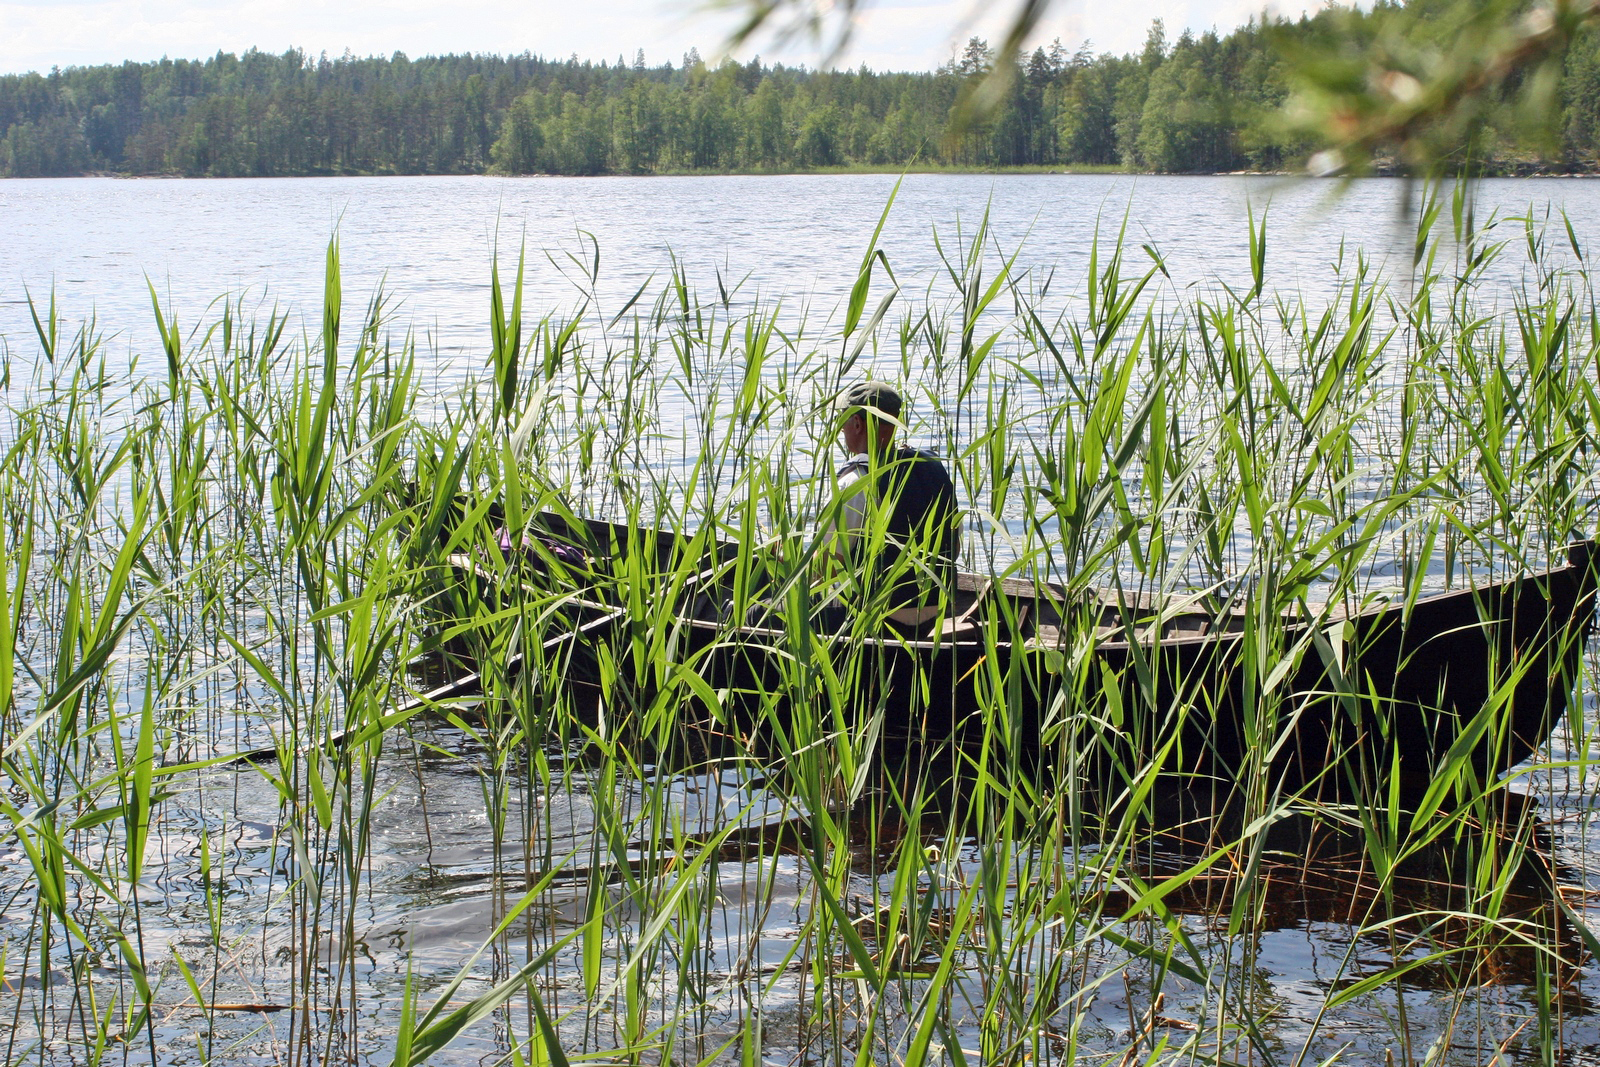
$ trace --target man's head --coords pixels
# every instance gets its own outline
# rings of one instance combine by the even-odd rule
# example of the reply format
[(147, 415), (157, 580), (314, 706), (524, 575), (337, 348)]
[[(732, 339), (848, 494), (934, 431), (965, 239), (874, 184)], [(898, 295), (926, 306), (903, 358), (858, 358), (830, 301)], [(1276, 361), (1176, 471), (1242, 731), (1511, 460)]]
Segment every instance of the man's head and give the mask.
[(887, 383), (869, 380), (853, 383), (840, 393), (835, 409), (841, 417), (841, 433), (846, 450), (852, 454), (866, 454), (871, 442), (881, 449), (887, 447), (892, 441), (902, 408), (901, 395)]

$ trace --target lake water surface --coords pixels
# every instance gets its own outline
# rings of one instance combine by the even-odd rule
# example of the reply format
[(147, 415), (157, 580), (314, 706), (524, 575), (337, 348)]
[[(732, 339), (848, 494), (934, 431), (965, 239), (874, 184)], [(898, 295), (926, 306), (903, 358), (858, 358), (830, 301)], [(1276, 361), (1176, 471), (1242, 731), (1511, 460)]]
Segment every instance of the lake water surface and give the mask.
[[(146, 348), (154, 338), (149, 283), (182, 322), (192, 325), (226, 292), (319, 315), (326, 243), (337, 233), (341, 246), (348, 317), (381, 285), (396, 303), (395, 325), (409, 324), (444, 360), (480, 358), (486, 346), (489, 268), (496, 246), (508, 271), (524, 241), (529, 254), (529, 300), (539, 311), (571, 310), (581, 298), (571, 279), (600, 257), (599, 294), (613, 312), (649, 278), (662, 278), (675, 258), (704, 290), (740, 281), (748, 293), (827, 313), (847, 292), (896, 181), (892, 175), (650, 178), (356, 178), (252, 180), (11, 180), (0, 185), (0, 336), (24, 359), (33, 349), (25, 294), (46, 302), (52, 288), (69, 322), (93, 316), (120, 347)], [(1044, 277), (1054, 270), (1058, 289), (1081, 282), (1097, 228), (1108, 241), (1125, 225), (1129, 246), (1149, 245), (1165, 257), (1173, 286), (1249, 286), (1248, 212), (1269, 213), (1268, 287), (1317, 296), (1330, 288), (1329, 263), (1360, 250), (1394, 274), (1409, 272), (1411, 222), (1404, 183), (1378, 179), (1349, 183), (1248, 176), (914, 175), (906, 176), (881, 241), (903, 285), (913, 290), (940, 269), (936, 234), (949, 252), (987, 216), (995, 247)], [(1600, 235), (1600, 182), (1494, 180), (1478, 184), (1479, 216), (1566, 210), (1581, 242)]]

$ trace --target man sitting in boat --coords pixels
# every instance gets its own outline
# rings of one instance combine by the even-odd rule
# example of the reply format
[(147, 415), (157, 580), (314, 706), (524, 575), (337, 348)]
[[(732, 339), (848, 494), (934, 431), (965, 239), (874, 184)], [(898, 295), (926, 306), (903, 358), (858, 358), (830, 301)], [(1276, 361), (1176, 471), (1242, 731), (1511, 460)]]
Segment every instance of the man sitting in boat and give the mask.
[[(935, 454), (894, 442), (903, 405), (900, 393), (884, 382), (862, 380), (844, 389), (837, 403), (842, 444), (854, 458), (841, 469), (839, 494), (832, 520), (835, 558), (844, 565), (846, 594), (823, 613), (837, 615), (853, 610), (882, 611), (892, 629), (914, 634), (942, 612), (941, 601), (953, 587), (959, 542), (959, 524), (954, 486), (946, 468)], [(846, 617), (820, 620), (822, 625), (845, 623)]]

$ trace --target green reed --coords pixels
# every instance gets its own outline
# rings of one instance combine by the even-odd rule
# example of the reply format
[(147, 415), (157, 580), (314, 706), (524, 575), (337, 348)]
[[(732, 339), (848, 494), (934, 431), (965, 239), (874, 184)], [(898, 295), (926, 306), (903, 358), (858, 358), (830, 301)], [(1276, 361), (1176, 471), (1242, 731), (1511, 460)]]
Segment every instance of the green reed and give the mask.
[[(6, 883), (6, 1061), (177, 1057), (175, 1031), (205, 1059), (253, 1058), (251, 1040), (289, 1062), (480, 1057), (510, 1062), (1323, 1062), (1338, 1049), (1343, 1008), (1391, 1012), (1397, 1062), (1467, 1062), (1469, 1042), (1407, 1010), (1418, 974), (1454, 974), (1456, 1012), (1479, 1011), (1496, 966), (1552, 1007), (1481, 1023), (1527, 1059), (1556, 1056), (1577, 938), (1595, 947), (1578, 911), (1527, 888), (1543, 847), (1520, 797), (1534, 772), (1483, 782), (1462, 750), (1416, 795), (1370, 758), (1333, 765), (1350, 803), (1274, 775), (1299, 708), (1282, 684), (1301, 662), (1342, 663), (1338, 611), (1545, 564), (1573, 533), (1593, 534), (1599, 330), (1581, 244), (1559, 219), (1473, 219), (1469, 192), (1423, 197), (1410, 276), (1386, 278), (1355, 253), (1337, 263), (1337, 295), (1321, 304), (1265, 290), (1266, 221), (1251, 219), (1247, 284), (1177, 293), (1157, 249), (1131, 249), (1125, 223), (1097, 241), (1079, 292), (1064, 295), (979, 227), (939, 240), (945, 273), (912, 294), (871, 235), (838, 321), (817, 322), (721, 278), (703, 294), (680, 263), (613, 309), (602, 296), (600, 250), (592, 241), (564, 261), (580, 310), (526, 318), (525, 262), (493, 282), (484, 375), (446, 397), (429, 390), (411, 337), (392, 334), (381, 293), (350, 329), (336, 243), (329, 248), (321, 317), (296, 334), (290, 316), (220, 300), (198, 328), (155, 301), (160, 373), (118, 370), (91, 323), (69, 338), (54, 300), (36, 312), (40, 356), (29, 380), (9, 383), (0, 493), (7, 538), (0, 560), (0, 817), (28, 872)], [(966, 509), (963, 567), (999, 579), (1048, 579), (1064, 633), (1051, 656), (1008, 658), (1029, 623), (1018, 602), (996, 595), (975, 606), (987, 643), (969, 678), (982, 708), (975, 737), (889, 770), (887, 680), (868, 646), (887, 601), (829, 566), (818, 528), (836, 506), (831, 395), (868, 371), (904, 387), (912, 442), (938, 446)], [(381, 806), (442, 759), (468, 759), (482, 786), (492, 919), (480, 953), (457, 970), (370, 943)], [(1260, 938), (1276, 884), (1319, 871), (1276, 839), (1304, 821), (1355, 850), (1334, 875), (1362, 882), (1344, 974), (1309, 1018), (1285, 1018), (1263, 979)], [(1094, 653), (1148, 621), (1131, 605), (1187, 598), (1234, 611), (1241, 627), (1247, 764), (1222, 777), (1180, 740), (1214, 701), (1202, 670), (1163, 696), (1161, 641), (1115, 674)], [(551, 514), (613, 518), (623, 532), (588, 574), (547, 552), (529, 569), (517, 539)], [(242, 779), (261, 782), (275, 806), (272, 873), (243, 885), (229, 836)], [(715, 688), (704, 672), (755, 610), (782, 634), (759, 692)], [(1175, 793), (1231, 811), (1174, 841), (1159, 809)], [(816, 632), (810, 613), (832, 587), (863, 605), (844, 640)], [(691, 646), (682, 611), (707, 596), (725, 621), (709, 648)], [(1352, 713), (1378, 697), (1359, 672), (1329, 671), (1334, 697)], [(1360, 971), (1357, 936), (1388, 938), (1392, 965)], [(407, 666), (419, 661), (464, 683), (435, 698)], [(1451, 896), (1421, 899), (1408, 887), (1443, 863)], [(438, 721), (460, 730), (469, 758), (428, 747)], [(1504, 728), (1504, 691), (1472, 721), (1484, 737)], [(1084, 606), (1091, 589), (1131, 607), (1111, 621)], [(1487, 287), (1518, 256), (1523, 286), (1510, 296)], [(912, 714), (937, 715), (942, 692), (913, 686)], [(243, 1025), (233, 1007), (264, 1003), (287, 1010)], [(404, 966), (403, 984), (375, 981), (374, 956)], [(267, 750), (241, 770), (215, 766), (245, 748)], [(699, 796), (738, 788), (702, 820)], [(1589, 724), (1574, 717), (1571, 748), (1586, 752)], [(1048, 693), (1042, 725), (1024, 713)]]

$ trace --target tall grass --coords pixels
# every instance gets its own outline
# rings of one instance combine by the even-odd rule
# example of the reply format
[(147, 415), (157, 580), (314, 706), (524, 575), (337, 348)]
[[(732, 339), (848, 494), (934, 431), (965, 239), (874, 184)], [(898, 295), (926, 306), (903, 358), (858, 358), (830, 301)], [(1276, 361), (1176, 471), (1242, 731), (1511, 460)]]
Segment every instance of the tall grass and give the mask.
[[(333, 243), (320, 320), (302, 325), (221, 299), (196, 328), (155, 302), (161, 373), (118, 374), (92, 322), (70, 335), (53, 300), (37, 307), (38, 357), (8, 388), (0, 478), (0, 767), (3, 828), (5, 1061), (134, 1060), (858, 1063), (1551, 1062), (1584, 1026), (1577, 979), (1599, 945), (1543, 867), (1554, 834), (1522, 798), (1566, 774), (1587, 797), (1589, 719), (1577, 713), (1549, 762), (1486, 781), (1464, 752), (1417, 793), (1372, 758), (1329, 764), (1339, 790), (1285, 776), (1276, 753), (1303, 710), (1283, 683), (1301, 660), (1339, 662), (1338, 620), (1361, 605), (1548, 567), (1573, 535), (1594, 533), (1599, 325), (1582, 245), (1559, 217), (1473, 219), (1469, 192), (1433, 193), (1422, 203), (1410, 273), (1385, 276), (1356, 253), (1336, 262), (1337, 296), (1319, 305), (1266, 289), (1267, 219), (1251, 220), (1251, 284), (1176, 292), (1159, 257), (1108, 225), (1077, 292), (1063, 295), (983, 227), (942, 241), (943, 277), (901, 278), (871, 236), (841, 317), (822, 325), (761, 294), (698, 290), (681, 264), (616, 309), (604, 304), (598, 246), (570, 259), (583, 311), (534, 319), (516, 274), (494, 272), (484, 375), (438, 396), (410, 337), (390, 331), (381, 293), (351, 329)], [(872, 590), (843, 638), (818, 632), (811, 614), (832, 583), (851, 592), (819, 533), (837, 489), (832, 396), (867, 373), (897, 382), (909, 400), (907, 436), (942, 453), (963, 501), (966, 569), (1043, 585), (1061, 632), (1038, 657), (1011, 656), (1030, 624), (1017, 600), (992, 595), (973, 609), (989, 644), (960, 679), (981, 705), (962, 741), (894, 758), (908, 723), (948, 715), (948, 685), (887, 679)], [(390, 805), (411, 804), (424, 821), (443, 765), (476, 775), (490, 866), (478, 871), (483, 951), (462, 961), (420, 951), (391, 880)], [(1245, 762), (1222, 773), (1184, 740), (1217, 699), (1203, 671), (1164, 687), (1161, 641), (1117, 674), (1095, 652), (1183, 598), (1230, 609), (1242, 630)], [(1342, 932), (1322, 943), (1315, 987), (1285, 998), (1270, 954), (1285, 909)], [(555, 514), (613, 519), (617, 538), (578, 566), (534, 540)], [(720, 673), (753, 610), (781, 625), (759, 686), (744, 692)], [(1383, 699), (1359, 673), (1329, 672), (1348, 709)], [(244, 831), (265, 823), (271, 861), (247, 853)], [(721, 629), (697, 642), (683, 620), (693, 612)], [(1117, 617), (1086, 607), (1094, 591), (1129, 608)]]

